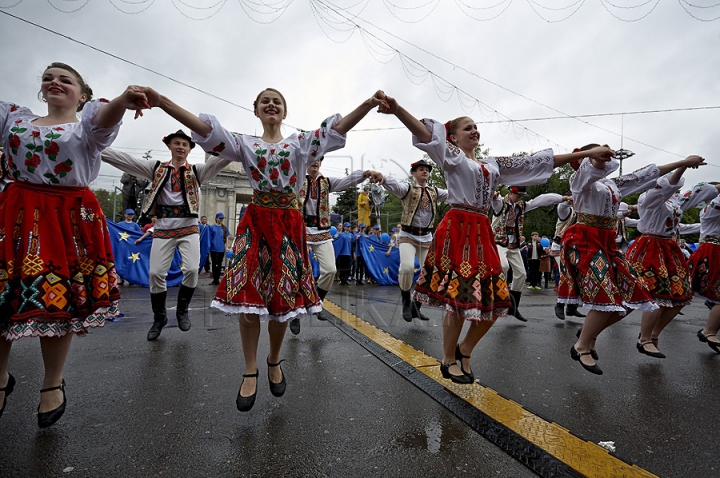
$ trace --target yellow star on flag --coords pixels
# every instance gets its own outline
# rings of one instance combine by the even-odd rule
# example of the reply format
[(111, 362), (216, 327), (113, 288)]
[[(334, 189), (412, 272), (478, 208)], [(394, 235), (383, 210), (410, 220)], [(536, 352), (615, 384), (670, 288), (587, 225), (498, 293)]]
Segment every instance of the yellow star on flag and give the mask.
[(121, 242), (122, 240), (127, 241), (130, 236), (127, 232), (120, 232), (119, 234), (120, 238)]
[(372, 252), (373, 252), (375, 248), (374, 247), (373, 245), (370, 245), (368, 248), (369, 251)]
[(383, 269), (384, 274), (386, 274), (386, 276), (389, 272), (389, 267), (388, 269), (387, 267)]
[(140, 260), (140, 253), (138, 252), (136, 253), (131, 253), (131, 254), (128, 258), (128, 259), (132, 259), (133, 263), (134, 263), (139, 260)]

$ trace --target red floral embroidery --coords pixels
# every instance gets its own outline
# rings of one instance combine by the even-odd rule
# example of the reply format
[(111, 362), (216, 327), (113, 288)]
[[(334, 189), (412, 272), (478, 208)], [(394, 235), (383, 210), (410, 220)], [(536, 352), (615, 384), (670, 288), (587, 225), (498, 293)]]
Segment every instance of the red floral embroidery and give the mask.
[(13, 112), (18, 110), (18, 107), (16, 105), (12, 105), (10, 109), (10, 112)]
[(218, 153), (224, 151), (226, 146), (224, 142), (221, 142), (220, 144), (213, 148), (213, 151)]
[(257, 165), (259, 167), (257, 168), (263, 169), (266, 167), (267, 163), (267, 161), (265, 157), (263, 155)]
[(14, 135), (10, 138), (9, 143), (9, 145), (11, 149), (17, 150), (21, 143), (20, 138), (18, 135)]
[(270, 149), (270, 154), (273, 155), (275, 154), (275, 149)]
[(38, 137), (40, 136), (40, 132), (38, 131), (32, 131), (31, 134), (33, 137)]
[(57, 131), (64, 131), (64, 128), (58, 126), (58, 127), (53, 128)]
[(258, 170), (256, 169), (252, 169), (251, 171), (251, 175), (253, 179), (253, 180), (258, 181), (260, 180), (260, 175)]
[(46, 150), (44, 150), (46, 154), (56, 156), (59, 152), (59, 148), (60, 150), (58, 143), (52, 141), (49, 146), (44, 149)]
[(108, 102), (110, 101), (105, 98), (99, 98), (98, 101), (104, 103), (110, 103)]
[(31, 157), (25, 160), (25, 165), (30, 168), (37, 168), (41, 161), (40, 157), (36, 154), (33, 154)]
[(18, 124), (22, 123), (22, 119), (17, 119), (19, 120), (15, 120), (15, 122), (13, 123)]
[(295, 184), (297, 181), (297, 177), (294, 173), (290, 178), (289, 183), (291, 186)]
[(288, 159), (284, 159), (286, 160), (280, 165), (281, 170), (285, 173), (287, 173), (290, 169), (291, 165)]
[(59, 175), (59, 174), (64, 173), (70, 172), (72, 169), (72, 167), (64, 162), (56, 165), (54, 169), (54, 172)]
[(279, 172), (277, 169), (273, 169), (271, 173), (270, 174), (270, 179), (273, 180), (277, 180), (279, 176)]
[(289, 147), (289, 144), (285, 143), (283, 146), (284, 149)]

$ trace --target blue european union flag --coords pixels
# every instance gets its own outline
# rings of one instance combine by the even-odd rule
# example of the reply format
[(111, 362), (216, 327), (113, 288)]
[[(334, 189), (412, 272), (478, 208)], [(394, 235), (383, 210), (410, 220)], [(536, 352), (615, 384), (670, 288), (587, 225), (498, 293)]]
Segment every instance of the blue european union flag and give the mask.
[[(393, 248), (389, 255), (386, 256), (389, 246), (379, 241), (371, 240), (364, 236), (358, 236), (359, 245), (365, 264), (366, 270), (379, 285), (398, 285), (398, 274), (400, 262), (400, 254), (398, 248)], [(415, 281), (419, 275), (419, 263), (416, 256), (414, 268), (415, 268)]]
[[(152, 236), (147, 237), (136, 246), (135, 241), (144, 235), (125, 227), (123, 222), (115, 222), (108, 220), (107, 223), (113, 249), (116, 270), (121, 278), (133, 284), (149, 287), (150, 252), (152, 243)], [(179, 286), (182, 280), (182, 272), (180, 266), (182, 262), (180, 253), (176, 250), (172, 263), (166, 278), (168, 287)], [(203, 266), (204, 259), (208, 254), (210, 243), (209, 228), (205, 228), (200, 235), (200, 262), (199, 267)]]

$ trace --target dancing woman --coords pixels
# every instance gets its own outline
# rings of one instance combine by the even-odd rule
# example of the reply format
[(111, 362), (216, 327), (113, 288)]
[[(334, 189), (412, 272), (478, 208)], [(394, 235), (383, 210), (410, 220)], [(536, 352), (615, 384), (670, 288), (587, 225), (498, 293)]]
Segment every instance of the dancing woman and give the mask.
[[(594, 342), (599, 333), (625, 316), (630, 308), (651, 312), (657, 308), (643, 279), (638, 280), (635, 272), (617, 246), (616, 239), (617, 214), (622, 197), (653, 187), (659, 177), (681, 167), (695, 167), (698, 163), (699, 157), (689, 157), (682, 161), (660, 166), (652, 164), (626, 175), (610, 179), (605, 178), (618, 168), (619, 164), (616, 160), (602, 161), (592, 158), (585, 158), (582, 162), (572, 164), (576, 171), (569, 180), (578, 221), (565, 231), (561, 259), (561, 282), (558, 295), (558, 303), (578, 304), (590, 310), (579, 333), (577, 342), (571, 349), (571, 357), (589, 372), (599, 375), (603, 373), (595, 361), (597, 357)], [(597, 145), (590, 144), (579, 151), (592, 151)]]
[(233, 246), (233, 255), (211, 305), (227, 312), (239, 313), (239, 323), (245, 366), (245, 372), (236, 402), (239, 411), (249, 411), (254, 404), (257, 392), (258, 367), (256, 358), (260, 331), (260, 320), (268, 321), (270, 349), (267, 358), (269, 387), (273, 396), (282, 396), (286, 388), (286, 379), (280, 367), (280, 351), (289, 320), (320, 312), (322, 308), (309, 263), (305, 224), (298, 197), (308, 167), (327, 153), (345, 147), (345, 134), (372, 109), (384, 101), (376, 94), (344, 118), (337, 114), (327, 118), (315, 131), (296, 133), (284, 139), (280, 128), (288, 110), (286, 100), (279, 91), (269, 88), (259, 93), (254, 104), (254, 113), (262, 122), (263, 132), (261, 137), (233, 133), (223, 127), (214, 116), (203, 114), (197, 117), (151, 89), (146, 88), (151, 106), (158, 106), (193, 131), (193, 140), (207, 152), (242, 163), (254, 192), (253, 199), (239, 223)]
[(128, 87), (124, 93), (113, 100), (91, 101), (92, 90), (72, 67), (62, 63), (52, 63), (42, 74), (40, 94), (48, 109), (46, 116), (38, 116), (27, 108), (0, 101), (0, 128), (11, 181), (0, 196), (0, 389), (1, 415), (16, 382), (7, 371), (12, 342), (23, 337), (39, 337), (45, 371), (38, 409), (38, 425), (43, 428), (53, 425), (64, 413), (66, 404), (63, 371), (73, 335), (85, 335), (90, 328), (103, 326), (106, 319), (116, 316), (119, 292), (111, 245), (105, 218), (95, 195), (87, 187), (97, 177), (101, 166), (100, 153), (114, 141), (125, 110), (147, 107), (145, 96), (138, 87)]
[(697, 334), (700, 341), (705, 342), (716, 352), (720, 354), (720, 340), (717, 336), (720, 326), (720, 196), (716, 196), (703, 210), (700, 215), (700, 245), (690, 257), (689, 265), (692, 287), (695, 294), (705, 299), (707, 305), (712, 307), (705, 325)]
[[(626, 256), (638, 276), (644, 278), (655, 303), (659, 308), (651, 312), (645, 311), (642, 315), (641, 328), (637, 348), (639, 352), (655, 358), (666, 358), (658, 349), (658, 337), (662, 331), (686, 305), (690, 304), (693, 295), (687, 261), (675, 238), (684, 212), (703, 201), (709, 201), (719, 194), (718, 187), (701, 182), (681, 195), (675, 192), (685, 184), (682, 175), (688, 167), (684, 166), (677, 169), (670, 175), (659, 178), (655, 187), (642, 194), (638, 200), (638, 211), (640, 218), (637, 228), (642, 234), (628, 249)], [(698, 166), (705, 164), (700, 157), (695, 156)]]
[[(475, 151), (479, 144), (480, 135), (474, 121), (468, 117), (458, 117), (445, 125), (429, 119), (419, 121), (390, 97), (385, 97), (388, 108), (380, 111), (394, 115), (413, 133), (413, 144), (426, 153), (444, 171), (448, 190), (448, 202), (452, 207), (437, 228), (414, 292), (414, 298), (424, 304), (444, 307), (446, 311), (443, 330), (443, 356), (440, 367), (443, 377), (457, 383), (472, 383), (475, 379), (470, 367), (470, 357), (476, 345), (494, 323), (498, 316), (505, 315), (512, 304), (487, 213), (492, 201), (495, 188), (500, 184), (530, 185), (541, 183), (551, 176), (554, 168), (584, 157), (577, 153), (554, 155), (551, 149), (532, 155), (509, 158), (477, 158)], [(609, 148), (603, 147), (592, 151), (591, 155), (599, 160), (614, 154)], [(465, 318), (471, 322), (464, 339), (458, 343)]]

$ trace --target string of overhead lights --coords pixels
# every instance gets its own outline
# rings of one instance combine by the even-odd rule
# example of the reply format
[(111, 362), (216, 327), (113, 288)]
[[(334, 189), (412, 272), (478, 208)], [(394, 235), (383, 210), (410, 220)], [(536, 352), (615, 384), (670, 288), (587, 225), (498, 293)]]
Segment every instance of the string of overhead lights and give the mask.
[[(264, 24), (273, 23), (280, 18), (295, 0), (260, 1), (250, 0), (236, 0), (240, 7), (249, 18), (257, 23)], [(401, 4), (396, 0), (382, 0), (383, 5), (392, 16), (405, 23), (417, 23), (429, 17), (440, 4), (440, 0), (420, 0), (414, 5)], [(628, 5), (617, 4), (610, 0), (599, 0), (602, 6), (607, 13), (617, 20), (625, 22), (637, 22), (646, 18), (659, 6), (660, 0), (640, 0), (636, 3)], [(555, 6), (546, 5), (538, 0), (524, 0), (532, 12), (542, 20), (549, 23), (557, 23), (566, 21), (572, 17), (586, 4), (586, 0), (568, 0), (567, 5)], [(455, 4), (462, 14), (474, 20), (486, 22), (494, 20), (506, 12), (514, 0), (488, 0), (479, 5), (470, 3), (466, 0), (455, 0)], [(225, 7), (229, 0), (217, 0), (210, 5), (198, 4), (189, 0), (169, 0), (174, 8), (184, 16), (192, 20), (201, 21), (214, 17)], [(719, 9), (720, 3), (702, 5), (686, 0), (676, 0), (685, 13), (695, 20), (703, 22), (712, 22), (720, 19)], [(108, 0), (113, 7), (123, 13), (133, 15), (143, 13), (156, 3), (156, 0)], [(88, 5), (91, 0), (46, 0), (53, 8), (63, 13), (75, 13)], [(363, 9), (368, 5), (370, 0), (360, 0), (350, 5), (342, 8), (350, 12), (358, 8)], [(10, 5), (1, 5), (0, 9), (8, 9), (20, 5), (24, 0), (14, 0)]]

